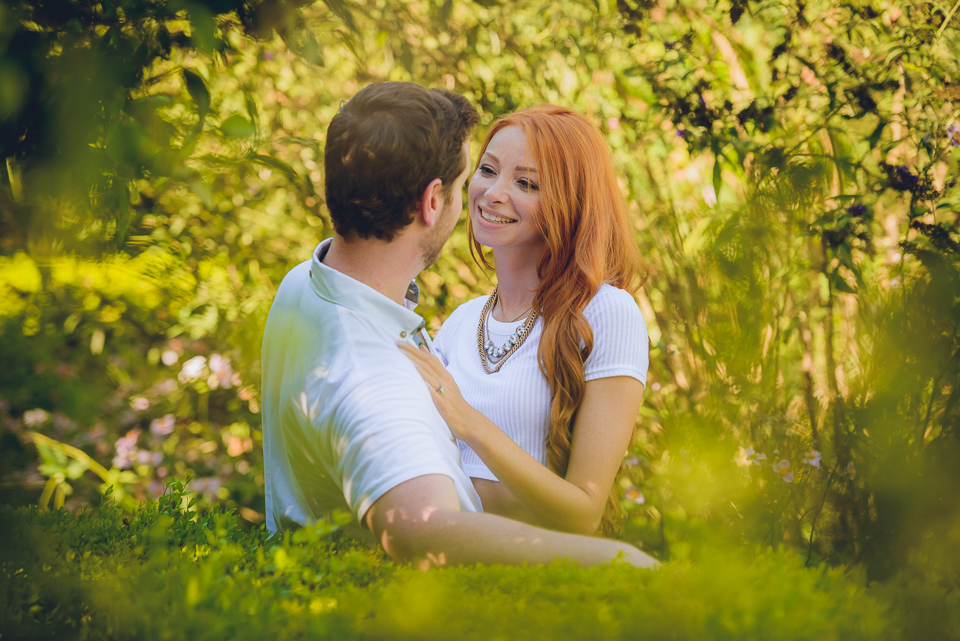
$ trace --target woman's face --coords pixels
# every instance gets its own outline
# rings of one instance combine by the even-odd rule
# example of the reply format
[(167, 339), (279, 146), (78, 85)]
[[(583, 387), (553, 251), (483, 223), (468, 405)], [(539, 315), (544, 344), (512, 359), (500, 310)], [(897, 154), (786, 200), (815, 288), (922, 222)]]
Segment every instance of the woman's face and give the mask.
[(525, 248), (536, 251), (537, 257), (545, 242), (537, 223), (540, 209), (540, 196), (537, 169), (530, 154), (524, 132), (519, 126), (509, 126), (499, 131), (489, 143), (470, 182), (469, 189), (469, 206), (474, 235), (482, 245), (493, 248)]

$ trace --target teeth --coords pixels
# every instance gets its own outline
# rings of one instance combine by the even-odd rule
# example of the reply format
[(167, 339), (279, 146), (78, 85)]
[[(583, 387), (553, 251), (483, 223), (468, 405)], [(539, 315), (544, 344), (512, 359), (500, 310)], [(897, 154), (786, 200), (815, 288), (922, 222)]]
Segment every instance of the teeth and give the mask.
[(511, 223), (516, 221), (506, 218), (499, 217), (491, 214), (480, 208), (480, 213), (481, 217), (488, 221), (496, 223)]

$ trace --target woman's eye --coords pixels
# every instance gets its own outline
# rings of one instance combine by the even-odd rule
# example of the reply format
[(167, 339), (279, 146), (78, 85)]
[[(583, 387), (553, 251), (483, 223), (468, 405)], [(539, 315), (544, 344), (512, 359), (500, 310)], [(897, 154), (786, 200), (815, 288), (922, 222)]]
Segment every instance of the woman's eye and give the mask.
[(538, 191), (539, 189), (537, 184), (527, 179), (520, 179), (518, 182), (522, 188), (526, 191)]
[(486, 176), (491, 176), (495, 175), (494, 170), (490, 167), (486, 165), (481, 165), (479, 170), (481, 175)]

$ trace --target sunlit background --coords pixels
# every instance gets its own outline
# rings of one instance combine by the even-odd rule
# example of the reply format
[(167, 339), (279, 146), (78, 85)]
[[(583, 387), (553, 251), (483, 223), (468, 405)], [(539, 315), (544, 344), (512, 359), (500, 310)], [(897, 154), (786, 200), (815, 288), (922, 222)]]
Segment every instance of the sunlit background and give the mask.
[[(235, 507), (241, 529), (262, 529), (264, 507), (259, 392), (259, 340), (277, 283), (331, 231), (323, 196), (323, 133), (341, 103), (371, 81), (408, 80), (463, 93), (482, 113), (477, 142), (496, 116), (546, 101), (572, 107), (595, 121), (611, 146), (650, 277), (638, 298), (651, 333), (651, 369), (635, 440), (620, 474), (625, 538), (667, 562), (698, 563), (746, 551), (763, 557), (744, 576), (758, 573), (766, 550), (786, 549), (814, 574), (829, 566), (836, 581), (908, 582), (954, 603), (960, 586), (960, 189), (960, 15), (954, 2), (677, 0), (328, 0), (324, 2), (0, 1), (0, 501), (76, 511), (101, 505), (106, 487), (127, 515), (188, 475), (199, 504)], [(492, 289), (493, 279), (471, 261), (462, 220), (439, 263), (421, 275), (421, 312), (434, 332), (458, 304)], [(700, 587), (723, 583), (718, 571)]]

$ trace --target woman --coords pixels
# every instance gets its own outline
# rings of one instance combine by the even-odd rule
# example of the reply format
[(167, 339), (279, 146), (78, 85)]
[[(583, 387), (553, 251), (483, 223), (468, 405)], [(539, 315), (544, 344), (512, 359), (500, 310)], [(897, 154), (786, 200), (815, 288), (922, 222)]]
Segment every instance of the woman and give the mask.
[(628, 222), (607, 145), (595, 127), (584, 117), (561, 107), (545, 106), (519, 111), (496, 122), (486, 137), (469, 188), (469, 232), (472, 246), (488, 269), (482, 247), (492, 248), (498, 285), (492, 294), (462, 304), (443, 325), (435, 342), (448, 367), (427, 352), (404, 347), (431, 389), (434, 401), (460, 443), (465, 471), (472, 477), (486, 511), (563, 531), (593, 534), (601, 523), (606, 536), (616, 532), (620, 501), (613, 483), (631, 439), (646, 380), (648, 339), (645, 322), (631, 293), (636, 287), (641, 263)]

